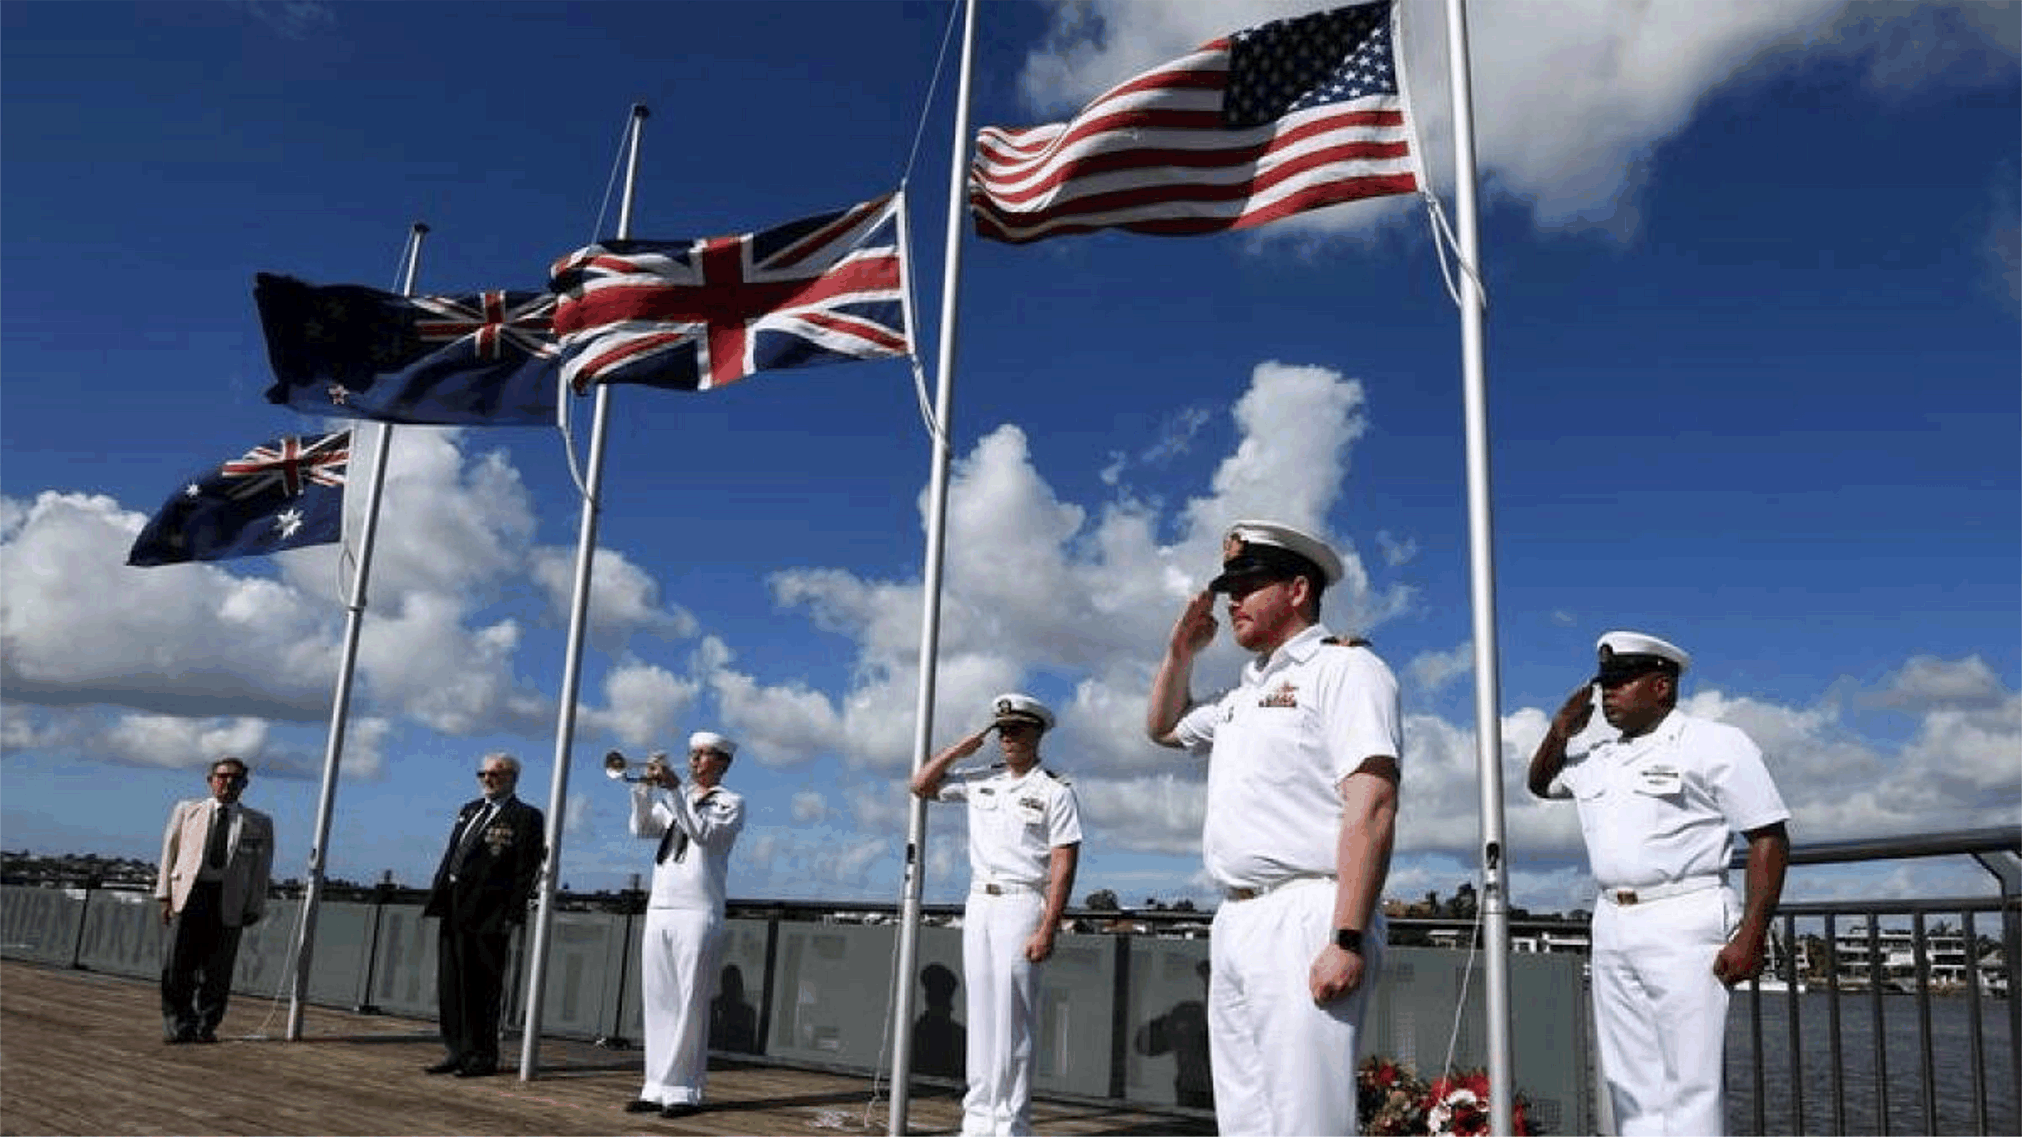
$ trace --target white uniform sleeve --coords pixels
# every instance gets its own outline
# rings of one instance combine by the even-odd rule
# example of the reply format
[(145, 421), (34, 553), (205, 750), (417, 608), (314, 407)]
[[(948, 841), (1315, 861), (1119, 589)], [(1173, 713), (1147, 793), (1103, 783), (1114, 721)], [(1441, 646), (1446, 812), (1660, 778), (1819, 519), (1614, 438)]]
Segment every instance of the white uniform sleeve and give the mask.
[(1048, 844), (1051, 849), (1081, 843), (1083, 836), (1078, 814), (1078, 800), (1072, 788), (1066, 784), (1055, 782), (1052, 805), (1049, 811)]
[(1743, 833), (1790, 819), (1790, 814), (1767, 768), (1760, 750), (1744, 732), (1724, 724), (1709, 724), (1718, 738), (1718, 757), (1711, 772), (1712, 792), (1732, 830)]
[(672, 809), (662, 800), (657, 800), (653, 787), (645, 783), (635, 783), (631, 790), (631, 811), (628, 827), (632, 835), (643, 838), (656, 839), (664, 835), (672, 820)]
[(945, 775), (933, 800), (941, 802), (957, 802), (966, 801), (970, 794), (970, 784), (975, 775), (967, 771), (951, 770)]
[(1328, 646), (1322, 651), (1348, 653), (1346, 658), (1325, 670), (1323, 697), (1327, 714), (1323, 723), (1332, 779), (1336, 783), (1354, 772), (1368, 757), (1389, 756), (1403, 762), (1398, 684), (1386, 664), (1368, 650)]
[(1187, 750), (1196, 754), (1206, 753), (1212, 746), (1217, 725), (1221, 720), (1221, 703), (1229, 692), (1225, 690), (1204, 701), (1196, 704), (1183, 714), (1173, 730), (1174, 737)]

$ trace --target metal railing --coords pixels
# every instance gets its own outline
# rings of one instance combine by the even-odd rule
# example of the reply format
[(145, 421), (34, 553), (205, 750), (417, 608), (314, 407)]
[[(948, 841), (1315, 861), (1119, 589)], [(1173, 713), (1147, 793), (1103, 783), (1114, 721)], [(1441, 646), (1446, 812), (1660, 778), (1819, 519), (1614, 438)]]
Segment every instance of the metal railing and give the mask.
[[(1748, 1051), (1739, 1055), (1729, 1046), (1730, 1082), (1737, 1063), (1746, 1063), (1753, 1077), (1749, 1104), (1754, 1133), (1805, 1133), (1829, 1114), (1829, 1132), (2017, 1133), (2017, 1090), (2022, 1084), (2022, 1003), (2012, 991), (2013, 962), (2022, 957), (2022, 825), (1791, 847), (1792, 868), (1941, 856), (1974, 856), (1999, 882), (2000, 896), (1785, 903), (1775, 913), (1782, 948), (1775, 974), (1745, 987)], [(2005, 1041), (1988, 1029), (1988, 1003), (2004, 1005)], [(1985, 917), (1999, 917), (1999, 948), (1982, 947)], [(1770, 1050), (1771, 1019), (1780, 1020), (1781, 1046)], [(1916, 1077), (1891, 1060), (1907, 1051)], [(1738, 853), (1731, 869), (1745, 868), (1745, 855)]]
[[(1729, 1124), (1765, 1132), (2017, 1132), (2017, 1088), (2022, 1085), (2022, 1002), (2011, 993), (2012, 964), (2022, 953), (2022, 826), (1900, 838), (1792, 847), (1791, 865), (1866, 864), (1909, 857), (1973, 855), (2001, 882), (1998, 897), (1785, 903), (1775, 915), (1784, 959), (1773, 974), (1743, 988), (1729, 1020)], [(880, 989), (897, 904), (745, 900), (729, 905), (736, 933), (725, 958), (753, 981), (754, 1050), (785, 1060), (874, 1068), (882, 1057), (875, 989), (856, 1000), (849, 988)], [(1055, 1089), (1145, 1101), (1179, 1101), (1166, 1068), (1175, 1060), (1138, 1051), (1135, 1040), (1154, 1009), (1198, 995), (1189, 961), (1205, 954), (1210, 912), (1072, 909), (1081, 968), (1055, 967), (1061, 1006), (1096, 1011), (1102, 1022), (1062, 1034), (1078, 1052), (1061, 1058)], [(384, 885), (347, 896), (330, 895), (320, 937), (311, 1001), (363, 1011), (431, 1016), (434, 936), (419, 912), (422, 893)], [(641, 1034), (634, 955), (640, 892), (567, 895), (542, 1030), (622, 1047)], [(158, 973), (155, 910), (144, 891), (8, 886), (0, 913), (0, 951), (11, 957), (138, 976)], [(1550, 1060), (1561, 1083), (1553, 1132), (1590, 1131), (1602, 1115), (1583, 1005), (1571, 1012), (1582, 1040)], [(1421, 984), (1436, 971), (1452, 977), (1454, 953), (1413, 943), (1467, 948), (1477, 929), (1468, 918), (1390, 919), (1394, 959), (1416, 959)], [(248, 932), (235, 988), (255, 995), (272, 988), (289, 963), (286, 889), (268, 921)], [(1545, 955), (1583, 954), (1587, 922), (1578, 918), (1516, 918), (1511, 932)], [(1402, 1017), (1452, 1022), (1454, 991), (1419, 988), (1385, 972), (1404, 1000), (1443, 1002), (1444, 1012), (1407, 1008)], [(928, 956), (959, 969), (959, 932), (929, 927)], [(1552, 971), (1525, 971), (1542, 1004), (1567, 995)], [(807, 972), (819, 949), (848, 952), (848, 968)], [(516, 943), (508, 1019), (516, 1022), (525, 999)], [(1409, 1035), (1387, 1026), (1372, 1033), (1372, 1046), (1412, 1049)], [(805, 1007), (805, 992), (834, 978), (829, 1006)], [(934, 904), (923, 909), (929, 924), (947, 924), (961, 908)], [(1999, 954), (1979, 946), (1998, 916)], [(1569, 995), (1583, 1004), (1575, 965)]]

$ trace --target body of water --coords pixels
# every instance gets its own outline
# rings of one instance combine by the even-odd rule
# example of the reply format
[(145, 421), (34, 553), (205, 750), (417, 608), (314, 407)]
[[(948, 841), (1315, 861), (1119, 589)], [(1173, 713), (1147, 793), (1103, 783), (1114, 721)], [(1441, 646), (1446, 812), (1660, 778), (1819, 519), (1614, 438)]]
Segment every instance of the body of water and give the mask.
[[(1883, 994), (1879, 1023), (1869, 992), (1848, 992), (1838, 995), (1840, 1051), (1836, 1061), (1832, 1050), (1831, 993), (1808, 991), (1798, 996), (1794, 1021), (1785, 992), (1761, 993), (1763, 1133), (1818, 1134), (1932, 1133), (1926, 1121), (1920, 1005), (1912, 995)], [(1985, 1129), (1977, 1120), (1970, 1002), (1958, 994), (1928, 1000), (1936, 1134), (2019, 1133), (2008, 1002), (1992, 998), (1980, 999), (1981, 1067), (1985, 1098)], [(1733, 1134), (1755, 1134), (1756, 1081), (1751, 999), (1744, 987), (1731, 1001), (1727, 1031), (1728, 1124)], [(1796, 1024), (1799, 1072), (1791, 1069), (1791, 1022)], [(1835, 1128), (1834, 1093), (1843, 1094), (1843, 1126)], [(1886, 1084), (1887, 1128), (1880, 1124), (1881, 1085)], [(1885, 1072), (1878, 1078), (1877, 1041)], [(1802, 1125), (1796, 1107), (1802, 1094)]]

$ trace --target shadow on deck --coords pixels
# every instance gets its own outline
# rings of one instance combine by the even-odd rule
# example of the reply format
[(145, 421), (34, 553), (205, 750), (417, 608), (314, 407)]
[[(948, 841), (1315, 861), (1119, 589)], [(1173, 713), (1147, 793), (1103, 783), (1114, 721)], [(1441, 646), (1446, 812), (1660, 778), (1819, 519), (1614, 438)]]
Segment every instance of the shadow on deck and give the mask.
[[(284, 1042), (287, 1001), (236, 996), (216, 1046), (167, 1046), (159, 1042), (158, 987), (128, 978), (0, 961), (0, 1134), (882, 1134), (888, 1131), (888, 1095), (865, 1077), (711, 1057), (708, 1109), (678, 1121), (622, 1113), (642, 1076), (638, 1051), (612, 1051), (569, 1039), (543, 1039), (540, 1074), (525, 1082), (514, 1073), (486, 1079), (431, 1078), (420, 1071), (441, 1056), (432, 1023), (310, 1007), (300, 1041)], [(1110, 1102), (1040, 1099), (1033, 1106), (1035, 1128), (1047, 1134), (1212, 1134), (1213, 1121), (1200, 1113)], [(916, 1084), (909, 1111), (910, 1133), (958, 1133), (960, 1091), (944, 1083)], [(517, 1061), (517, 1040), (507, 1046), (508, 1060)]]

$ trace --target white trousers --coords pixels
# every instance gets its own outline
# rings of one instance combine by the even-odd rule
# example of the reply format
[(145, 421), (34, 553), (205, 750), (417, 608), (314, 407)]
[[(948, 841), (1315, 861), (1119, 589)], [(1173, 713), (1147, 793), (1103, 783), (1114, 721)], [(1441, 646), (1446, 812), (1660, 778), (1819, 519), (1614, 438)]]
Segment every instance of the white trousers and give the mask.
[(722, 914), (716, 910), (654, 907), (646, 911), (640, 967), (645, 1050), (645, 1081), (639, 1099), (666, 1104), (701, 1104), (706, 1081), (709, 1011), (725, 930)]
[(1035, 1033), (1038, 967), (1025, 959), (1024, 950), (1044, 913), (1044, 897), (1032, 891), (995, 896), (971, 892), (965, 908), (963, 932), (964, 978), (966, 989), (966, 1091), (962, 1133), (974, 1137), (1025, 1137), (1033, 1132), (1030, 1119), (1031, 1073)]
[(1718, 1136), (1725, 1133), (1723, 1061), (1728, 990), (1712, 973), (1713, 960), (1735, 927), (1739, 904), (1731, 888), (1719, 887), (1624, 907), (1603, 899), (1597, 902), (1592, 926), (1591, 985), (1601, 1065), (1618, 1132), (1623, 1137), (1672, 1134)]
[(1214, 919), (1210, 944), (1209, 1035), (1218, 1131), (1225, 1137), (1238, 1134), (1357, 1134), (1356, 1068), (1363, 1014), (1381, 971), (1386, 928), (1380, 914), (1365, 931), (1364, 973), (1357, 990), (1322, 1007), (1313, 1003), (1309, 982), (1311, 964), (1332, 938), (1335, 883), (1317, 878), (1289, 883), (1256, 899), (1222, 902)]

